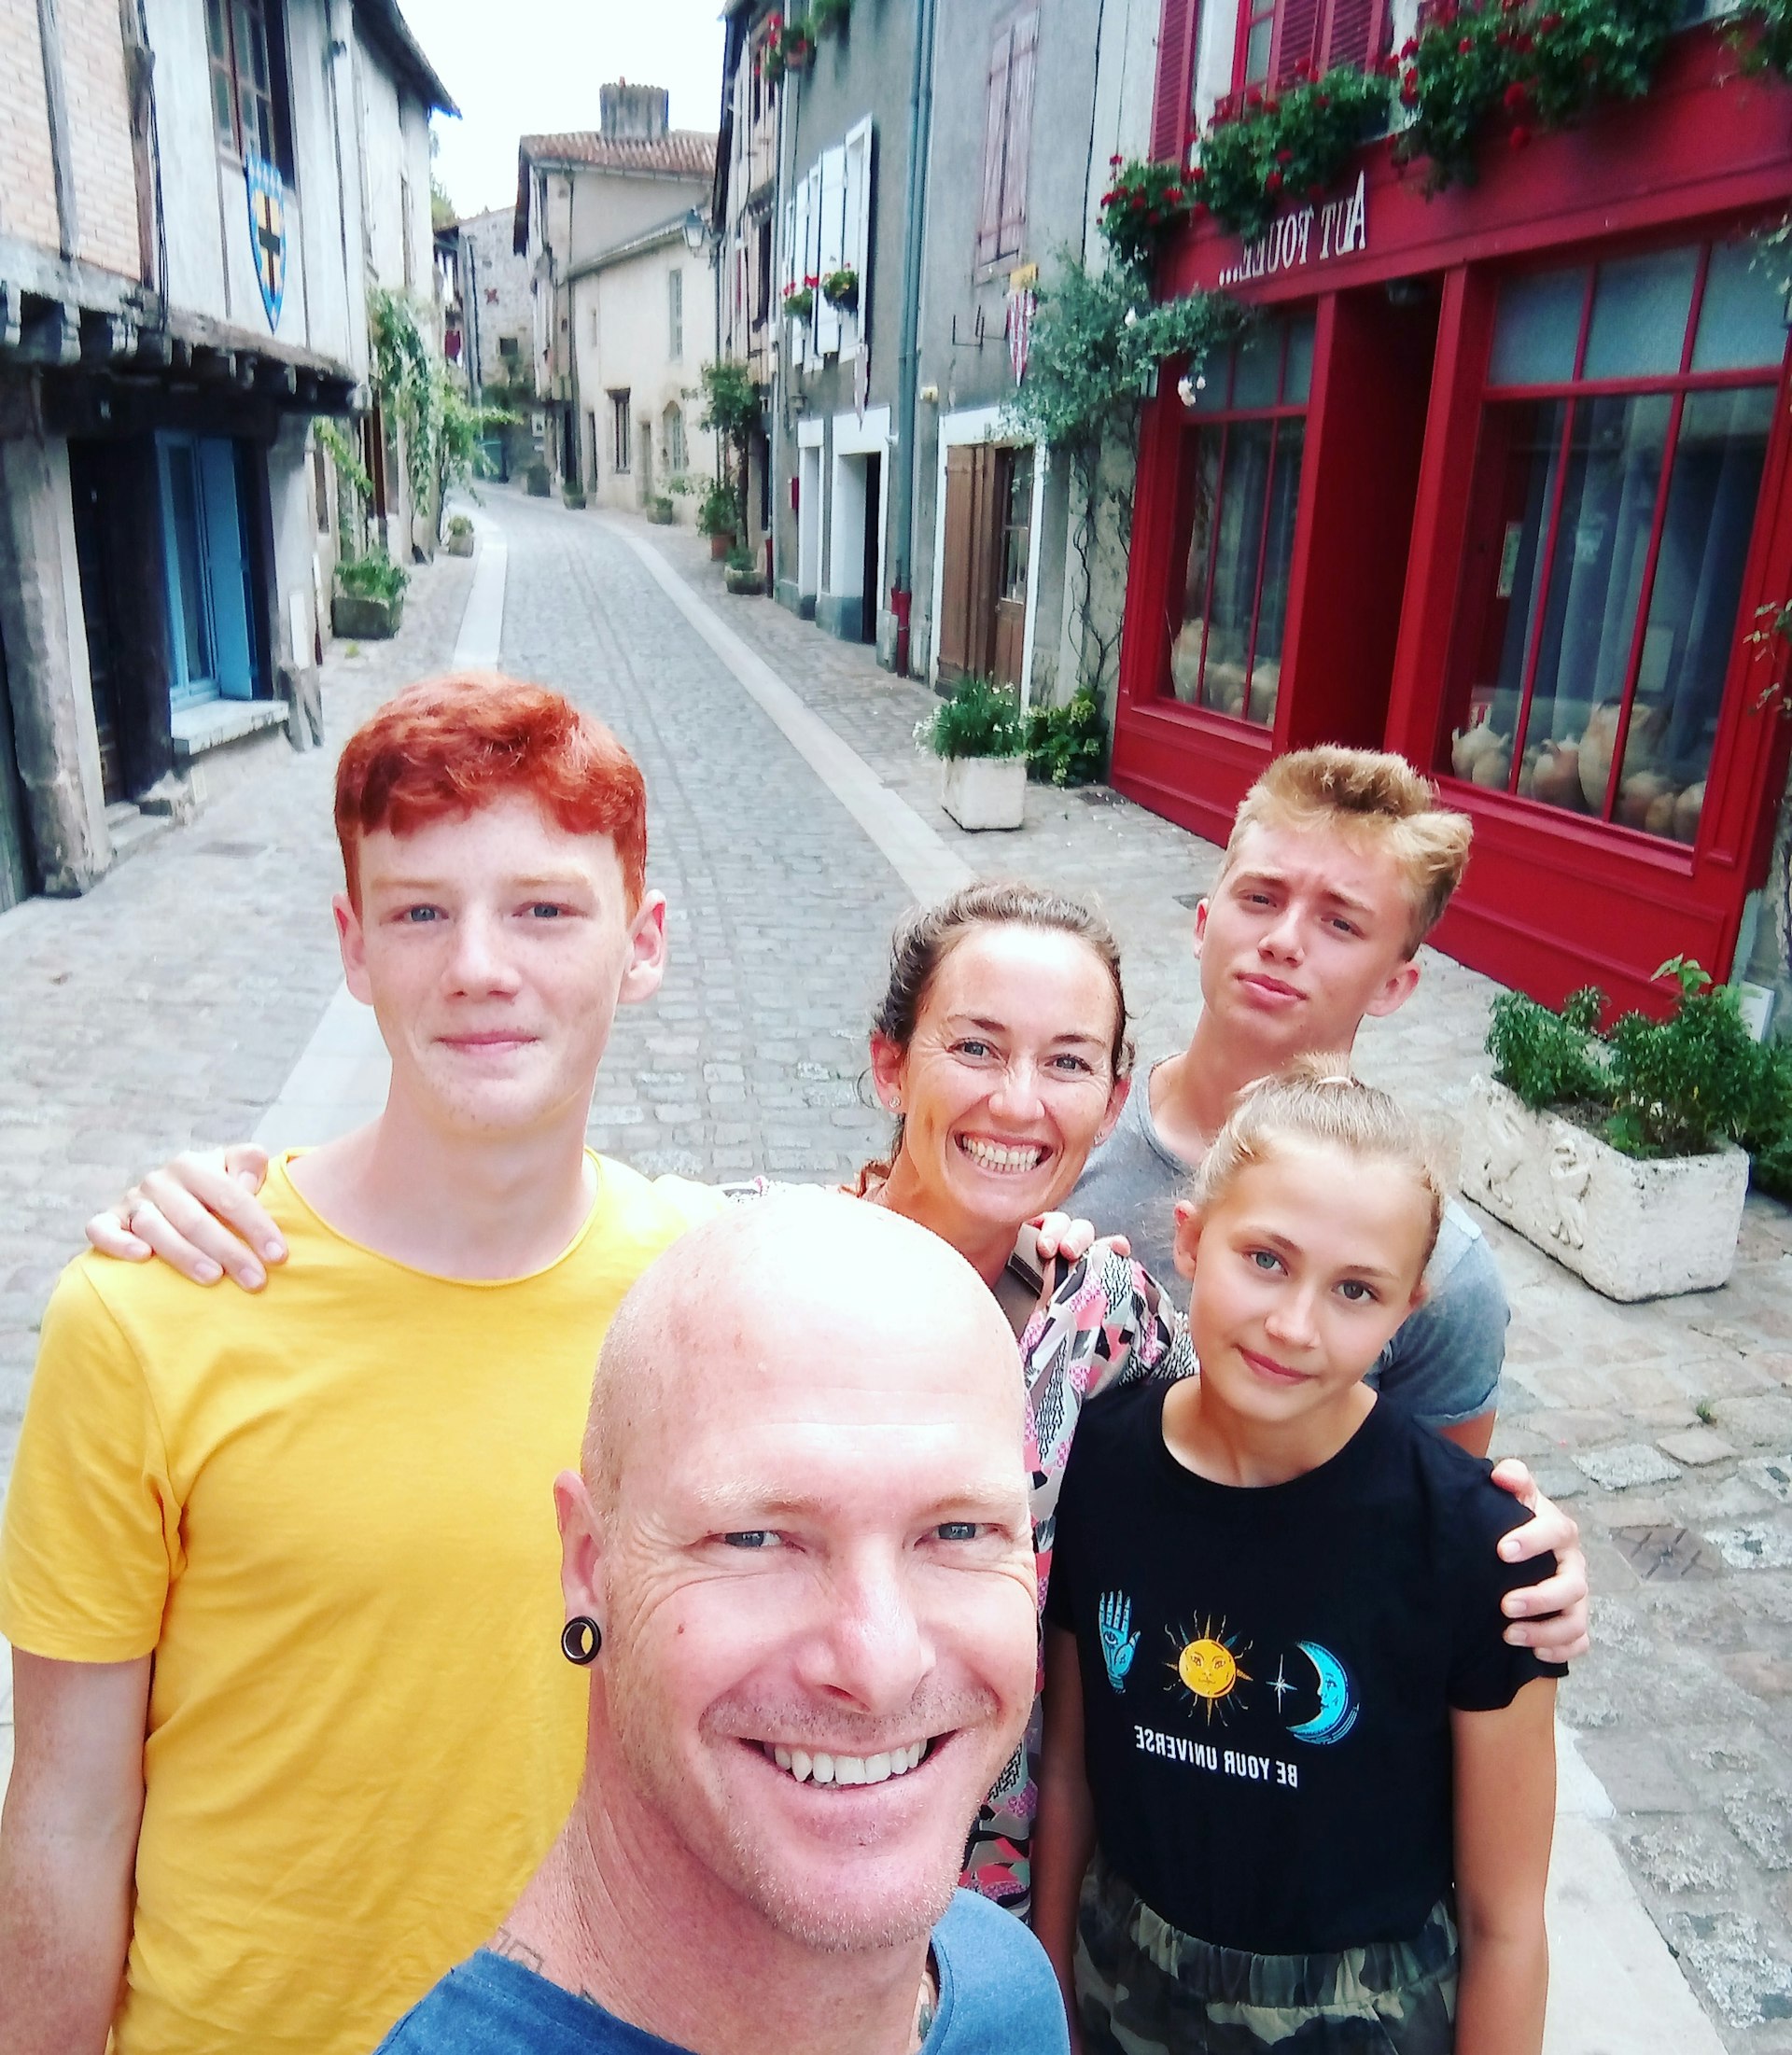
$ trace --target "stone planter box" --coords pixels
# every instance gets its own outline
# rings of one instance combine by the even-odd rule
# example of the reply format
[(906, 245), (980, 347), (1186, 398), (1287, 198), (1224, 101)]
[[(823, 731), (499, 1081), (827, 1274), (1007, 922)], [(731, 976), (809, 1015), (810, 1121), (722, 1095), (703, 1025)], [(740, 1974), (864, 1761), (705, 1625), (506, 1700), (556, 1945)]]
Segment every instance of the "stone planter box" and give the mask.
[(586, 495), (582, 490), (572, 488), (563, 488), (562, 497), (564, 504), (568, 510), (583, 510), (586, 505)]
[(470, 557), (474, 552), (476, 538), (474, 532), (470, 530), (464, 533), (450, 533), (446, 538), (445, 549), (450, 555), (457, 557)]
[(647, 501), (644, 510), (647, 520), (652, 524), (670, 525), (674, 524), (676, 511), (673, 502), (668, 499), (654, 498)]
[(404, 597), (389, 601), (349, 594), (339, 591), (333, 595), (331, 610), (332, 628), (337, 636), (359, 641), (387, 639), (396, 635), (401, 623)]
[(730, 568), (723, 574), (727, 592), (737, 596), (759, 596), (764, 593), (764, 580), (757, 570), (737, 570)]
[(1464, 1125), (1460, 1178), (1462, 1192), (1609, 1298), (1631, 1302), (1720, 1287), (1733, 1267), (1748, 1181), (1748, 1155), (1733, 1145), (1705, 1155), (1641, 1160), (1628, 1157), (1559, 1114), (1533, 1111), (1505, 1086), (1482, 1077), (1473, 1080)]
[(709, 535), (710, 555), (712, 561), (724, 561), (735, 547), (735, 538), (732, 530)]
[(943, 804), (947, 814), (959, 827), (969, 831), (1017, 830), (1023, 825), (1026, 782), (1026, 758), (1019, 756), (1009, 758), (959, 758), (944, 762)]

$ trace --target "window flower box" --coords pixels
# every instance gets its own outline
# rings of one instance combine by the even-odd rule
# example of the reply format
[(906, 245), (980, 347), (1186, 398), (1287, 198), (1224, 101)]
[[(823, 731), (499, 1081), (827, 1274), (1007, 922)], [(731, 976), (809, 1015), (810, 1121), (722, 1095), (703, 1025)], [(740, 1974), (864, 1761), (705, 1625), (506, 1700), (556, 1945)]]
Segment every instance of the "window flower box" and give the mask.
[(820, 281), (819, 289), (823, 300), (832, 306), (844, 312), (856, 312), (859, 304), (860, 282), (856, 270), (849, 266), (829, 273)]

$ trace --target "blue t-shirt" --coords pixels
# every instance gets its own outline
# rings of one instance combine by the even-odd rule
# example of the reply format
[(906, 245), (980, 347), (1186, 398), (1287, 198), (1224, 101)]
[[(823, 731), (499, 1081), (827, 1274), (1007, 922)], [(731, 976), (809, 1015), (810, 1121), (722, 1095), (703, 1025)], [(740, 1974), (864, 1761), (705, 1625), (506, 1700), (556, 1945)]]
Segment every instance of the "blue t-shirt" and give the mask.
[[(450, 1972), (387, 2035), (376, 2055), (690, 2055), (506, 1957), (483, 1950)], [(939, 1983), (939, 2009), (921, 2055), (1068, 2055), (1068, 2035), (1058, 1987), (1043, 1949), (1020, 1922), (981, 1896), (959, 1890), (931, 1939)]]

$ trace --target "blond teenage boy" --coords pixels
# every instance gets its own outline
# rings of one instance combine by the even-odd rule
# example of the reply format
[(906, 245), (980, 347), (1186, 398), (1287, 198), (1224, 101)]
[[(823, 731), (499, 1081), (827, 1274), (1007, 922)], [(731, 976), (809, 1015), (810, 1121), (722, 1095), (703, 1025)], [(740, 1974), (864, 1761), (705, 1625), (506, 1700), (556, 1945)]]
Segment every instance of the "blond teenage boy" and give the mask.
[[(1155, 1276), (1173, 1276), (1174, 1204), (1245, 1087), (1306, 1054), (1349, 1052), (1365, 1020), (1389, 1016), (1410, 998), (1420, 980), (1419, 946), (1441, 917), (1468, 861), (1472, 827), (1466, 817), (1438, 807), (1432, 786), (1400, 756), (1326, 745), (1278, 758), (1241, 802), (1212, 892), (1197, 906), (1194, 933), (1203, 1003), (1186, 1048), (1141, 1069), (1114, 1133), (1093, 1153), (1069, 1205), (1104, 1233), (1123, 1233)], [(1393, 1338), (1369, 1381), (1474, 1455), (1486, 1454), (1494, 1422), (1508, 1308), (1491, 1253), (1471, 1216), (1450, 1201), (1425, 1279), (1427, 1298)], [(1551, 1522), (1520, 1531), (1524, 1557), (1552, 1546), (1562, 1559), (1561, 1574), (1508, 1600), (1515, 1615), (1559, 1612), (1559, 1617), (1511, 1629), (1559, 1660), (1579, 1652), (1585, 1630), (1585, 1574), (1572, 1523), (1549, 1508)]]

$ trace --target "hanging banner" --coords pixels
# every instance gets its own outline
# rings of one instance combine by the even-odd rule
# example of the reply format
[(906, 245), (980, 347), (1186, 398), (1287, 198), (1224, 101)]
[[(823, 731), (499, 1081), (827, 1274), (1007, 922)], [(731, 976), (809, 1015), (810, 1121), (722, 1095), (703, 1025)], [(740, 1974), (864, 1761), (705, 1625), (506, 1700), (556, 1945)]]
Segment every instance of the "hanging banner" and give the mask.
[(261, 295), (271, 329), (277, 330), (283, 300), (287, 259), (284, 180), (277, 166), (251, 153), (244, 160), (252, 251)]

